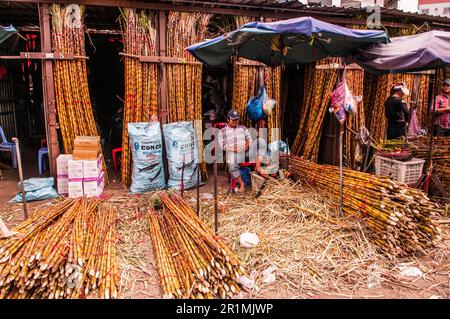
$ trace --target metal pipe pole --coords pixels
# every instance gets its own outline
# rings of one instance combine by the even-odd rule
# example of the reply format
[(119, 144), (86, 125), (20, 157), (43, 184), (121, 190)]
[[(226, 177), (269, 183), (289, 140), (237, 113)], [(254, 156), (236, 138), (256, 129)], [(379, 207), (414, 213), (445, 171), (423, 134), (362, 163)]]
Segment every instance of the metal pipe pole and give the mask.
[(339, 164), (340, 184), (340, 205), (339, 210), (341, 217), (343, 214), (343, 137), (344, 133), (342, 123), (340, 126), (339, 146)]
[(197, 191), (197, 213), (198, 217), (200, 213), (200, 202), (199, 198), (200, 194), (199, 190), (200, 178), (200, 163), (198, 163), (197, 166), (197, 183), (196, 187)]
[(20, 181), (22, 198), (24, 214), (24, 220), (28, 219), (28, 215), (26, 203), (25, 193), (23, 181), (23, 177), (22, 164), (20, 150), (19, 144), (19, 140), (15, 137), (13, 137), (12, 140), (15, 144), (17, 160), (18, 164), (19, 177)]
[[(218, 232), (218, 201), (217, 180), (217, 157), (218, 147), (217, 142), (218, 138), (214, 139), (215, 144), (214, 161), (214, 165), (213, 163), (214, 169), (214, 217), (215, 233), (217, 236)], [(218, 135), (218, 130), (216, 127), (216, 132), (215, 136), (217, 137)]]

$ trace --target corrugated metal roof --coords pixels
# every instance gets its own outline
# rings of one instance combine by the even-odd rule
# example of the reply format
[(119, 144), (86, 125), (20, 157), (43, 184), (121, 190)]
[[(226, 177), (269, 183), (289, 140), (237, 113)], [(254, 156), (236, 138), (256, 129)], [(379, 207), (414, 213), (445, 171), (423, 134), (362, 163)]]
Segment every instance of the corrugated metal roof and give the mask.
[[(368, 14), (365, 8), (346, 8), (331, 6), (308, 6), (298, 1), (261, 0), (160, 0), (150, 2), (168, 5), (208, 7), (213, 14), (215, 8), (223, 8), (239, 10), (244, 16), (246, 11), (260, 12), (263, 15), (270, 13), (276, 13), (280, 17), (287, 17), (311, 15), (326, 20), (338, 19), (339, 23), (344, 23), (348, 18), (350, 23), (359, 19), (360, 23)], [(30, 25), (38, 25), (38, 15), (36, 3), (28, 3), (9, 1), (2, 1), (0, 4), (0, 24), (13, 24), (17, 26)], [(399, 23), (421, 25), (426, 22), (432, 27), (450, 30), (450, 19), (445, 17), (439, 17), (416, 13), (404, 12), (400, 10), (381, 8), (381, 17), (384, 22), (391, 23)], [(107, 6), (92, 6), (90, 5), (86, 7), (86, 23), (89, 28), (105, 28), (118, 29), (117, 19), (119, 12), (117, 7)], [(122, 1), (113, 1), (114, 4)], [(71, 2), (75, 3), (78, 1), (74, 0)], [(126, 1), (132, 3), (135, 1)]]

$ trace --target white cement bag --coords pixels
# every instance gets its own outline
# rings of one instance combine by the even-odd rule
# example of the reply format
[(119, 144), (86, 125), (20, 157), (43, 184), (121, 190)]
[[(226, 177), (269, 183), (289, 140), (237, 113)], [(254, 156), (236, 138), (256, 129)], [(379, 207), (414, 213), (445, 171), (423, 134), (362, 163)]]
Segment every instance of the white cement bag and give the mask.
[(185, 122), (177, 122), (163, 125), (164, 134), (168, 164), (169, 175), (168, 184), (169, 188), (181, 189), (181, 181), (183, 162), (184, 158), (183, 186), (186, 189), (195, 187), (197, 183), (197, 171), (198, 167), (197, 162), (198, 154), (196, 136), (192, 122), (183, 121)]

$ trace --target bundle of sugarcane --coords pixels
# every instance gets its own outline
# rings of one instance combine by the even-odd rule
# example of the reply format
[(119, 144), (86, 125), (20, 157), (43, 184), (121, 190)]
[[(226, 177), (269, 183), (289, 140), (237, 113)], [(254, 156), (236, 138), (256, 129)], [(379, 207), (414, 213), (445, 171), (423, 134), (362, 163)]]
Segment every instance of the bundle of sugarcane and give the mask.
[(64, 152), (68, 154), (72, 153), (74, 140), (78, 136), (97, 136), (99, 135), (95, 121), (90, 100), (88, 85), (85, 56), (85, 45), (83, 17), (84, 10), (84, 6), (72, 5), (63, 7), (55, 4), (51, 6), (52, 30), (52, 45), (54, 53), (72, 54), (76, 57), (72, 60), (54, 60), (54, 80), (58, 118), (62, 136)]
[(99, 208), (99, 200), (95, 199), (68, 199), (57, 204), (35, 212), (32, 217), (25, 221), (14, 229), (18, 234), (7, 239), (0, 240), (0, 298), (47, 298), (51, 299), (78, 298), (98, 290), (99, 298), (118, 298), (118, 292), (117, 265), (115, 251), (115, 211), (108, 207)]
[[(183, 60), (181, 63), (170, 64), (166, 65), (168, 85), (168, 108), (169, 122), (186, 121), (193, 121), (198, 143), (199, 150), (203, 150), (202, 125), (202, 64), (192, 64), (196, 62), (194, 57), (185, 51), (185, 48), (195, 43), (203, 41), (206, 37), (208, 22), (212, 15), (208, 14), (183, 12), (169, 12), (168, 17), (166, 40), (167, 46), (167, 55), (171, 57), (177, 57)], [(203, 173), (206, 178), (206, 163), (203, 163)]]
[(413, 92), (412, 101), (416, 110), (417, 119), (422, 128), (427, 128), (431, 127), (432, 114), (429, 107), (428, 102), (429, 91), (430, 75), (424, 75), (415, 75), (413, 86)]
[[(364, 72), (362, 69), (353, 69), (345, 71), (345, 76), (347, 84), (350, 90), (354, 96), (363, 96)], [(345, 139), (345, 153), (346, 163), (348, 167), (356, 168), (358, 164), (362, 163), (362, 159), (356, 158), (356, 150), (358, 142), (355, 135), (347, 129)], [(348, 115), (348, 118), (345, 124), (354, 131), (358, 131), (358, 129), (365, 126), (365, 118), (364, 101), (360, 101), (357, 106), (357, 112), (354, 114)]]
[(329, 106), (330, 96), (337, 82), (338, 69), (316, 69), (315, 64), (322, 64), (339, 63), (338, 58), (327, 58), (308, 65), (305, 71), (305, 82), (304, 98), (301, 105), (299, 126), (296, 137), (292, 146), (292, 153), (317, 162), (317, 157), (319, 148), (322, 129), (324, 118)]
[(268, 117), (267, 125), (268, 133), (268, 141), (272, 142), (281, 138), (281, 129), (282, 131), (280, 114), (281, 106), (281, 67), (264, 67), (264, 78), (265, 86), (268, 96), (273, 99), (277, 102), (276, 106)]
[[(363, 219), (368, 228), (372, 230), (371, 240), (379, 246), (381, 250), (391, 256), (401, 256), (423, 251), (434, 246), (434, 241), (439, 238), (439, 229), (434, 225), (434, 220), (440, 214), (444, 214), (444, 209), (436, 203), (431, 202), (423, 192), (391, 180), (387, 178), (379, 178), (366, 173), (344, 169), (343, 190), (344, 196), (343, 211), (347, 214)], [(320, 165), (307, 161), (292, 155), (289, 159), (290, 170), (300, 179), (308, 183), (333, 199), (339, 202), (339, 168), (334, 166)]]
[(163, 211), (158, 211), (151, 207), (148, 212), (148, 219), (153, 247), (157, 262), (157, 268), (160, 278), (164, 298), (191, 298), (195, 299), (216, 298), (231, 298), (240, 291), (237, 281), (237, 277), (243, 274), (243, 270), (233, 252), (223, 242), (219, 240), (180, 196), (175, 194), (160, 193), (159, 198), (163, 205)]
[(388, 75), (377, 76), (376, 86), (375, 84), (376, 90), (375, 96), (372, 100), (368, 101), (369, 105), (365, 105), (367, 110), (371, 114), (370, 119), (367, 123), (372, 136), (376, 141), (384, 140), (387, 123), (385, 115), (384, 103), (389, 96), (391, 89), (395, 83), (404, 82), (410, 90), (411, 95), (402, 97), (406, 103), (410, 103), (413, 95), (418, 97), (417, 100), (420, 111), (418, 115), (422, 121), (427, 122), (426, 118), (428, 93), (428, 75), (400, 74), (388, 74)]
[(156, 63), (141, 63), (138, 58), (140, 56), (157, 56), (157, 34), (155, 26), (155, 13), (143, 11), (137, 13), (135, 9), (122, 9), (122, 20), (124, 27), (124, 51), (126, 55), (124, 59), (125, 67), (125, 90), (124, 113), (124, 122), (122, 136), (122, 145), (121, 178), (124, 185), (129, 186), (131, 179), (131, 150), (129, 146), (128, 128), (127, 124), (131, 122), (146, 122), (150, 121), (151, 117), (158, 114), (158, 67)]
[[(253, 125), (251, 120), (247, 117), (246, 108), (248, 100), (252, 97), (255, 96), (258, 72), (258, 67), (252, 64), (252, 61), (244, 58), (235, 58), (233, 64), (233, 77), (232, 104), (232, 108), (236, 110), (239, 114), (241, 123), (247, 127), (252, 127)], [(234, 24), (233, 28), (236, 29), (251, 21), (250, 17), (244, 16), (234, 16)]]

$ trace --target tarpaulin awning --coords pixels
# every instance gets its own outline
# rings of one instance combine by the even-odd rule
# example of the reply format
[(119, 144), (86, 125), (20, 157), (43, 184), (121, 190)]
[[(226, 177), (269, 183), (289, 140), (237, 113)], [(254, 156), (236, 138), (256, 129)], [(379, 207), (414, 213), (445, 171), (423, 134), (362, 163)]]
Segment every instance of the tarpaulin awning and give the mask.
[(8, 26), (1, 26), (0, 24), (0, 44), (2, 43), (12, 35), (16, 33), (17, 31), (12, 25)]
[(391, 42), (386, 44), (378, 44), (368, 48), (357, 50), (355, 54), (346, 61), (348, 62), (355, 62), (372, 73), (380, 74), (391, 73), (402, 73), (426, 70), (435, 69), (437, 66), (442, 67), (450, 65), (450, 32), (435, 30), (415, 35), (391, 38)]
[(309, 63), (329, 56), (336, 57), (346, 56), (356, 49), (375, 43), (389, 43), (388, 35), (384, 31), (374, 30), (355, 30), (332, 24), (309, 17), (302, 17), (269, 23), (255, 22), (248, 23), (236, 30), (218, 37), (191, 46), (186, 49), (203, 63), (214, 66), (222, 65), (230, 60), (231, 56), (235, 55), (264, 63), (270, 66), (293, 63)]

